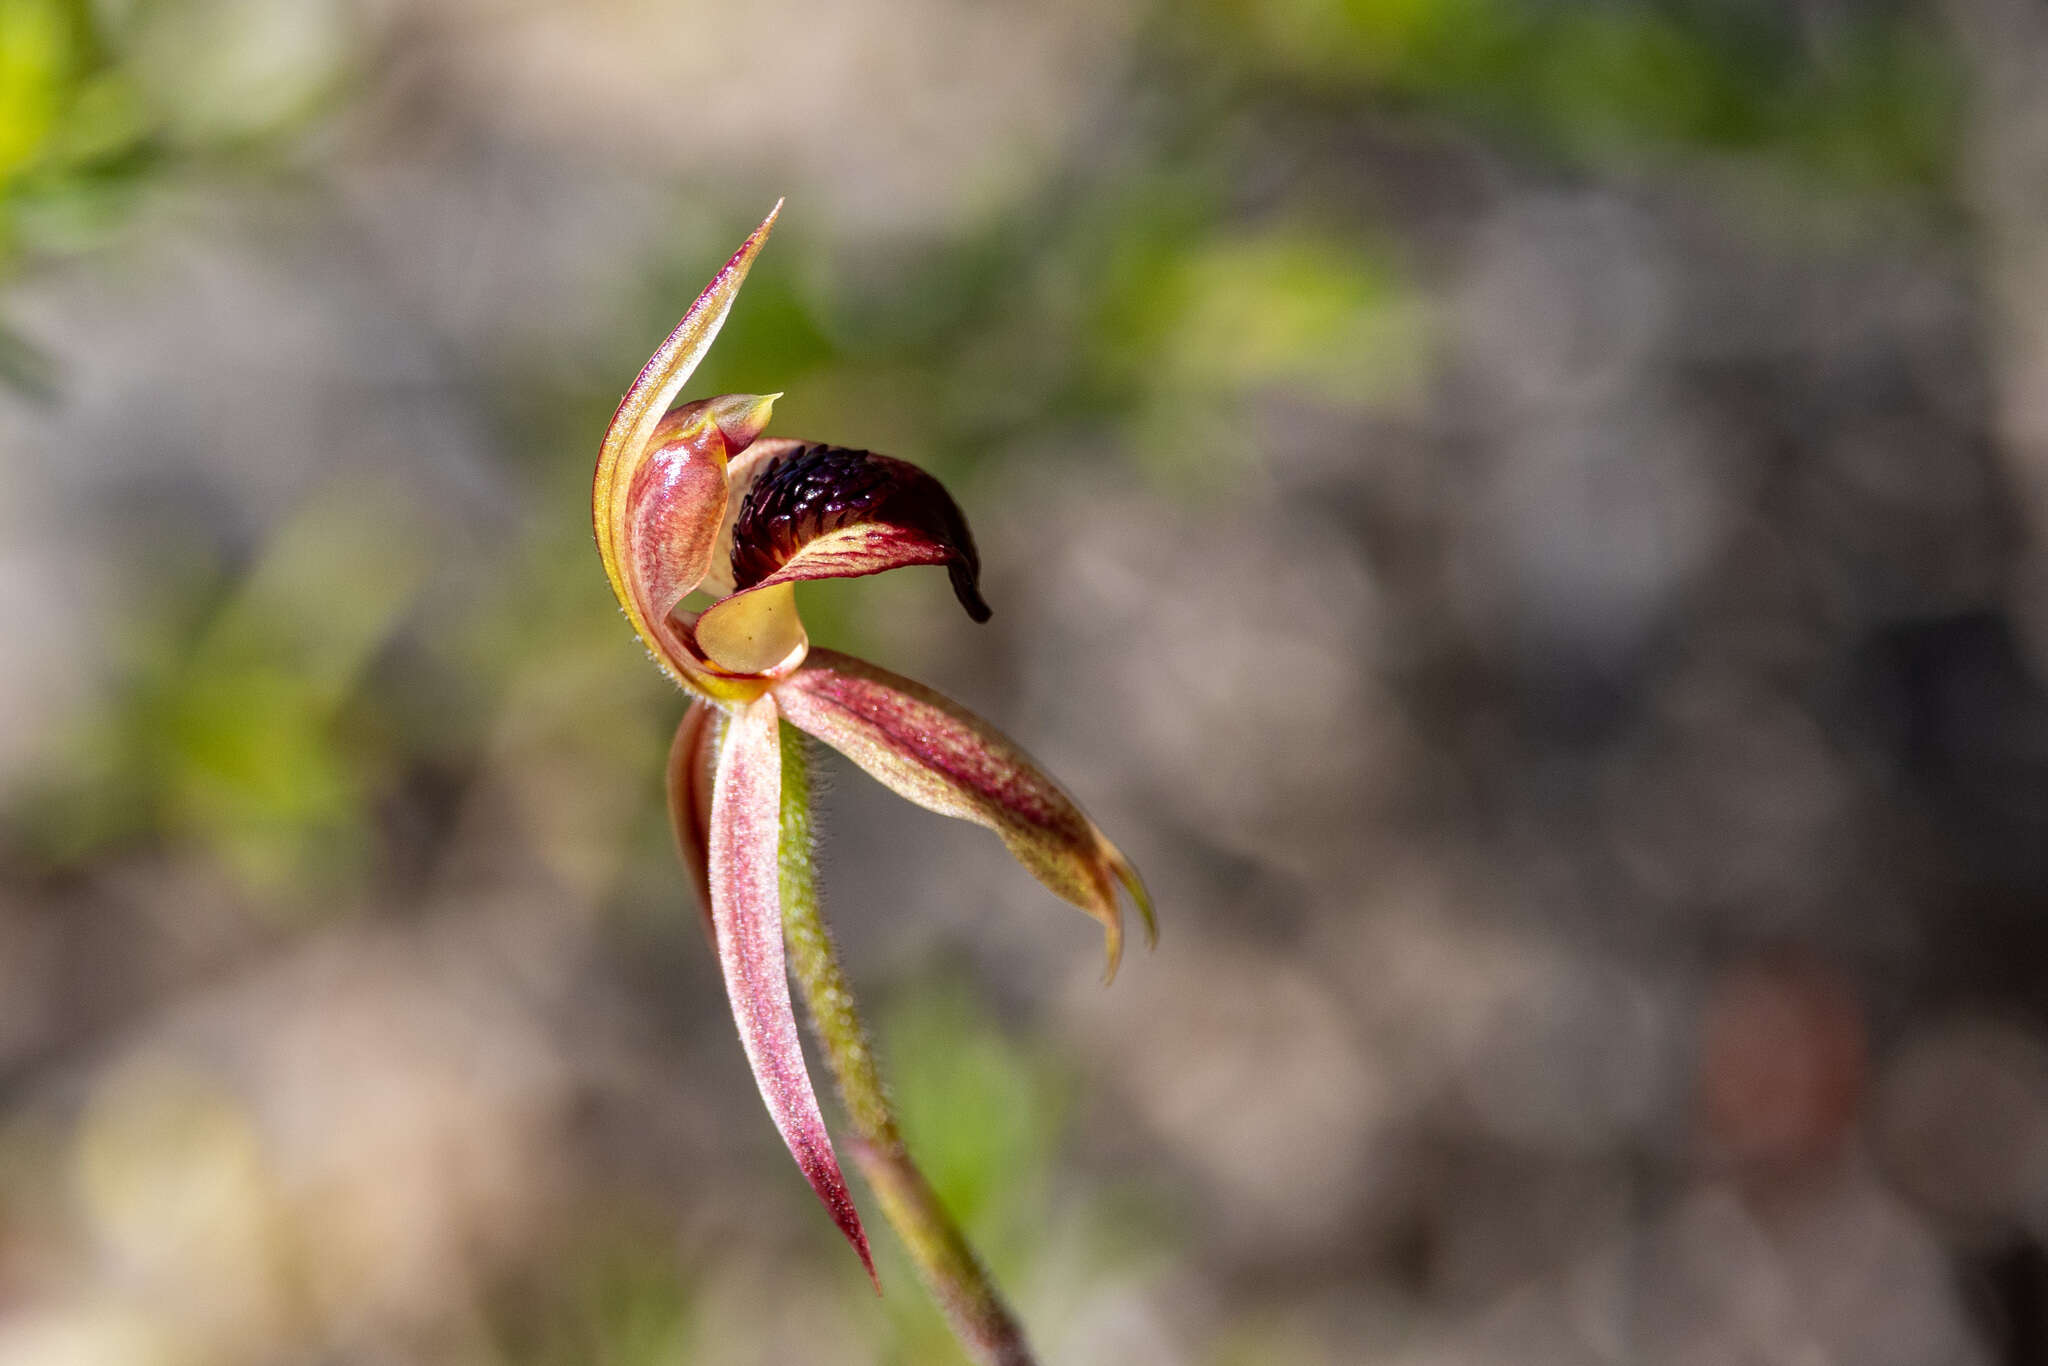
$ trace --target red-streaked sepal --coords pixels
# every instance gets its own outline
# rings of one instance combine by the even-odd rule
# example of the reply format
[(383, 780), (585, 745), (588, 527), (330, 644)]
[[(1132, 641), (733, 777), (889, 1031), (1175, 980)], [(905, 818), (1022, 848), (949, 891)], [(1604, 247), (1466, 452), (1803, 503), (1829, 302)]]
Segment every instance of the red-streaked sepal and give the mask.
[(783, 715), (798, 728), (832, 746), (898, 794), (929, 810), (977, 822), (995, 831), (1020, 863), (1051, 891), (1095, 917), (1104, 927), (1109, 976), (1113, 976), (1121, 955), (1122, 923), (1118, 884), (1130, 895), (1146, 925), (1148, 944), (1157, 936), (1151, 901), (1133, 867), (1080, 810), (1076, 803), (1015, 744), (964, 708), (932, 690), (849, 656), (820, 648), (774, 690)]
[(697, 622), (696, 639), (708, 659), (735, 673), (759, 672), (787, 659), (806, 639), (794, 607), (793, 584), (806, 580), (861, 576), (914, 565), (944, 565), (948, 570), (955, 593), (974, 621), (985, 621), (991, 614), (978, 589), (979, 560), (969, 528), (957, 504), (934, 477), (907, 462), (861, 450), (811, 443), (778, 442), (734, 474), (745, 483), (729, 521), (729, 570), (734, 594), (709, 608)]
[(766, 694), (731, 711), (719, 743), (708, 831), (708, 878), (714, 930), (725, 981), (742, 1041), (766, 1107), (798, 1165), (873, 1279), (875, 1274), (867, 1240), (835, 1156), (802, 1056), (786, 975), (779, 878), (781, 759), (776, 700)]
[(748, 414), (759, 404), (758, 419), (765, 423), (766, 407), (760, 399), (715, 400), (663, 417), (715, 339), (752, 264), (779, 214), (780, 203), (721, 269), (648, 361), (622, 400), (603, 439), (593, 478), (592, 511), (595, 536), (613, 590), (645, 645), (681, 683), (687, 671), (659, 626), (664, 615), (703, 575), (725, 514), (725, 462), (745, 441), (731, 445), (734, 436), (759, 434)]
[(672, 743), (665, 779), (668, 807), (679, 856), (689, 876), (707, 933), (716, 945), (708, 870), (714, 763), (718, 738), (719, 709), (704, 700), (693, 701), (685, 712)]

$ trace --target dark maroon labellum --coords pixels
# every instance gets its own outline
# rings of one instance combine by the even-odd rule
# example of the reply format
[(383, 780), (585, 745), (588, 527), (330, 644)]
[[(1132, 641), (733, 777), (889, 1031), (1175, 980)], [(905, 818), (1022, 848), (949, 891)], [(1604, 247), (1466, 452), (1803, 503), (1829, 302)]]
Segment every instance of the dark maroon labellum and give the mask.
[(979, 560), (970, 530), (957, 504), (935, 478), (908, 462), (862, 450), (809, 443), (775, 457), (756, 474), (736, 516), (733, 529), (732, 571), (736, 590), (751, 588), (787, 564), (807, 542), (850, 526), (870, 524), (903, 527), (942, 555), (956, 596), (974, 621), (987, 621), (992, 613), (978, 590)]

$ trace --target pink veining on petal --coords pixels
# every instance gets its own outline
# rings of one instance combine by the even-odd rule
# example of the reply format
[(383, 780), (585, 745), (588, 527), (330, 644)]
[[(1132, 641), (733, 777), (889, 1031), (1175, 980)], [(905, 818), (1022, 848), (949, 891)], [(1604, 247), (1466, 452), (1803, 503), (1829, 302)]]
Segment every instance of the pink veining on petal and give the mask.
[(901, 796), (937, 813), (974, 821), (994, 831), (1018, 861), (1052, 892), (1091, 915), (1104, 929), (1108, 974), (1115, 973), (1123, 945), (1119, 884), (1139, 909), (1149, 941), (1157, 934), (1151, 901), (1134, 869), (1063, 790), (1023, 750), (982, 719), (941, 694), (861, 660), (821, 648), (774, 688), (781, 712), (794, 725), (835, 748)]
[(709, 563), (725, 511), (726, 495), (724, 436), (714, 427), (703, 423), (700, 429), (657, 446), (634, 472), (626, 493), (629, 587), (639, 596), (641, 610), (650, 622), (658, 622), (697, 585)]
[[(1064, 839), (1078, 840), (1088, 828), (1086, 817), (1035, 768), (1020, 762), (1021, 752), (996, 750), (956, 707), (919, 686), (882, 679), (874, 666), (816, 649), (798, 681), (805, 697), (864, 727), (890, 751), (910, 759), (948, 785), (982, 797), (1014, 819), (1041, 828)], [(801, 700), (789, 698), (792, 720), (810, 711)]]
[(826, 1131), (801, 1050), (786, 975), (778, 865), (781, 771), (777, 708), (772, 695), (763, 695), (731, 712), (718, 756), (709, 830), (708, 870), (714, 928), (723, 972), (742, 1042), (765, 1104), (797, 1164), (874, 1279), (875, 1273), (867, 1240)]

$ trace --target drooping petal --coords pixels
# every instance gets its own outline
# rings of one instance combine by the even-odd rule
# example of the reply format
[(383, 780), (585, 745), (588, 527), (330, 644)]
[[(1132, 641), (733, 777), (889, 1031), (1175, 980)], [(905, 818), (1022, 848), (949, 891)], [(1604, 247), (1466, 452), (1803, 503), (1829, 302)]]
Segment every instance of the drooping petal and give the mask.
[(746, 427), (745, 410), (721, 413), (697, 404), (688, 415), (663, 416), (716, 337), (782, 205), (778, 205), (717, 274), (648, 361), (618, 406), (601, 446), (592, 486), (593, 525), (601, 556), (614, 591), (640, 638), (679, 682), (686, 671), (659, 626), (664, 614), (702, 575), (726, 510), (724, 467), (730, 439)]
[(849, 656), (819, 648), (773, 690), (783, 715), (799, 728), (830, 745), (901, 796), (932, 811), (977, 822), (996, 832), (1019, 862), (1047, 888), (1097, 919), (1104, 928), (1110, 977), (1120, 960), (1122, 929), (1119, 883), (1138, 908), (1150, 941), (1157, 937), (1151, 901), (1133, 867), (1085, 816), (1074, 801), (1017, 746), (984, 721), (935, 691)]
[(734, 672), (756, 672), (786, 660), (806, 639), (795, 609), (793, 585), (803, 580), (861, 576), (913, 565), (945, 565), (957, 597), (976, 622), (991, 615), (978, 590), (979, 560), (969, 528), (956, 503), (936, 479), (907, 462), (869, 452), (813, 443), (777, 443), (745, 467), (747, 486), (729, 517), (730, 575), (735, 592), (706, 611), (696, 625), (696, 640), (710, 660)]
[(707, 932), (716, 944), (708, 869), (714, 762), (718, 737), (718, 709), (706, 701), (696, 700), (687, 708), (673, 740), (665, 778), (668, 806), (679, 856), (689, 876)]
[(708, 878), (714, 930), (726, 985), (741, 1039), (765, 1104), (798, 1165), (873, 1278), (874, 1272), (868, 1244), (826, 1131), (802, 1055), (786, 975), (778, 864), (781, 770), (777, 707), (773, 695), (764, 695), (731, 711), (719, 746), (708, 830)]
[(986, 620), (990, 612), (978, 591), (979, 557), (963, 514), (938, 479), (908, 462), (862, 450), (805, 442), (750, 466), (746, 496), (733, 515), (732, 568), (736, 589), (745, 590), (777, 576), (791, 580), (860, 576), (907, 565), (932, 564), (948, 566), (956, 596), (974, 620)]

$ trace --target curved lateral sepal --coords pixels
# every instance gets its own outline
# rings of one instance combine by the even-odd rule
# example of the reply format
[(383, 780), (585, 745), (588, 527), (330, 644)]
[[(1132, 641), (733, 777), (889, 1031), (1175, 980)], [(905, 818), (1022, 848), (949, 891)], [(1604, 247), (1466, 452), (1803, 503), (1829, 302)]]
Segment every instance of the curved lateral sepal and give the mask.
[(985, 721), (935, 691), (845, 654), (814, 648), (803, 664), (775, 688), (782, 713), (793, 725), (833, 747), (898, 794), (931, 811), (976, 822), (996, 832), (1015, 858), (1047, 888), (1096, 919), (1104, 929), (1108, 976), (1114, 977), (1122, 949), (1121, 887), (1138, 907), (1150, 943), (1157, 939), (1151, 900), (1134, 868), (1071, 799), (1023, 750)]

